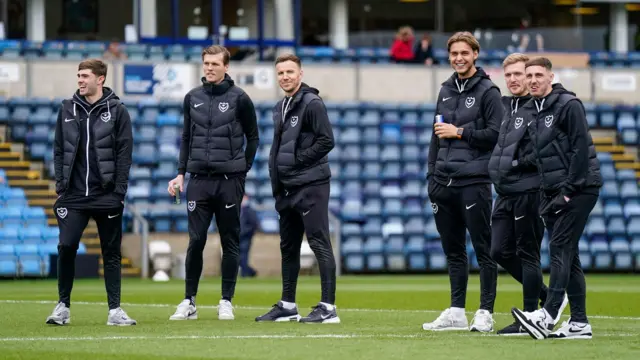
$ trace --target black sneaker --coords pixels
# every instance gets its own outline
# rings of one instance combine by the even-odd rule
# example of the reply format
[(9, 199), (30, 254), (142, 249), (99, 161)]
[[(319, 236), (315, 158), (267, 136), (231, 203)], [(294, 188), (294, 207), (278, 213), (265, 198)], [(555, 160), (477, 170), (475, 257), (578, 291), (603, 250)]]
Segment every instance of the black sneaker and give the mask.
[(328, 310), (323, 304), (319, 304), (312, 308), (313, 309), (308, 316), (300, 319), (300, 323), (329, 323), (336, 324), (340, 323), (340, 319), (337, 314), (335, 306), (333, 310)]
[(258, 322), (266, 321), (279, 322), (298, 322), (302, 316), (299, 315), (297, 307), (293, 309), (287, 309), (283, 307), (280, 301), (277, 304), (273, 305), (272, 309), (268, 312), (262, 316), (256, 317), (255, 321)]
[(513, 324), (509, 325), (502, 329), (497, 332), (498, 335), (505, 336), (525, 336), (529, 334), (524, 330), (524, 329), (518, 322), (514, 322)]

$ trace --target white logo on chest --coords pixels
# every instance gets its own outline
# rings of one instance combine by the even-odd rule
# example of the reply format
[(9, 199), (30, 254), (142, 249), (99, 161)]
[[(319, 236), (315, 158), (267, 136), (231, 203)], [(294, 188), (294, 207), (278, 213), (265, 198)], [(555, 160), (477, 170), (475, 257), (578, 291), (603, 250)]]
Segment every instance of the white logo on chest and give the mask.
[(227, 102), (222, 102), (218, 104), (218, 107), (219, 111), (223, 112), (223, 113), (227, 111), (229, 108), (229, 103)]
[(550, 127), (552, 125), (554, 118), (554, 116), (553, 115), (549, 115), (544, 118), (545, 125), (546, 127)]
[(514, 122), (515, 129), (519, 129), (522, 126), (523, 122), (523, 118), (521, 117), (519, 117), (515, 119), (515, 124)]
[(297, 125), (298, 121), (298, 116), (292, 116), (291, 119), (291, 127), (295, 127)]
[(107, 122), (111, 120), (111, 116), (110, 112), (105, 112), (100, 115), (100, 119), (104, 122)]
[(471, 108), (475, 103), (475, 97), (467, 97), (465, 101), (465, 105), (467, 108)]

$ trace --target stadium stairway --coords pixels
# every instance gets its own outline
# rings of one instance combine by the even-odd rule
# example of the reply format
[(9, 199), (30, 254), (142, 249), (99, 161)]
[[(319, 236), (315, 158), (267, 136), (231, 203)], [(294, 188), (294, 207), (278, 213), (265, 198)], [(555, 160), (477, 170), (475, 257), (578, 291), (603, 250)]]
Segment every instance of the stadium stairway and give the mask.
[(598, 133), (594, 131), (594, 135), (593, 137), (594, 143), (597, 152), (603, 152), (611, 154), (611, 157), (617, 170), (630, 169), (635, 171), (638, 184), (640, 187), (640, 161), (636, 155), (637, 150), (618, 144), (614, 133)]
[[(24, 190), (29, 206), (43, 207), (47, 218), (47, 224), (54, 227), (58, 226), (53, 207), (56, 199), (55, 186), (54, 182), (43, 178), (43, 164), (25, 160), (24, 144), (7, 142), (3, 136), (0, 143), (0, 169), (5, 169), (8, 185), (12, 187), (18, 187)], [(81, 240), (86, 247), (86, 254), (99, 254), (99, 275), (103, 276), (103, 264), (96, 222), (91, 218)], [(133, 266), (131, 259), (122, 256), (122, 277), (136, 277), (140, 275), (141, 270)], [(5, 126), (0, 126), (0, 133), (6, 134)]]

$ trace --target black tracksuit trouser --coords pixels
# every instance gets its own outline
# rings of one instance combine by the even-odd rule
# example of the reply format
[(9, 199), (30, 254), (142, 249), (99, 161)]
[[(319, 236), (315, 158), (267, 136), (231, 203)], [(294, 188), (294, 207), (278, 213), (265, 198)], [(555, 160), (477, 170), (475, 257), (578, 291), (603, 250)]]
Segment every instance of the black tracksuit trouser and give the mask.
[(554, 319), (563, 300), (565, 291), (568, 297), (571, 313), (571, 320), (577, 322), (588, 322), (586, 314), (586, 283), (579, 256), (579, 241), (587, 223), (590, 214), (598, 199), (598, 195), (587, 193), (578, 193), (572, 197), (567, 204), (562, 194), (557, 194), (553, 196), (544, 196), (541, 201), (540, 212), (550, 237), (550, 268), (549, 291), (544, 307)]
[(541, 195), (538, 191), (511, 196), (498, 196), (495, 203), (492, 218), (492, 234), (491, 257), (517, 281), (523, 285), (523, 296), (524, 310), (530, 312), (538, 309), (539, 299), (543, 304), (547, 297), (547, 289), (543, 282), (543, 278), (540, 260), (540, 248), (544, 233), (544, 227), (543, 222), (539, 215), (539, 205)]
[(297, 282), (300, 269), (300, 251), (304, 233), (306, 235), (308, 242), (316, 257), (319, 267), (321, 282), (321, 301), (330, 304), (335, 304), (336, 282), (336, 264), (330, 237), (328, 213), (328, 207), (330, 192), (330, 183), (308, 185), (292, 193), (286, 192), (276, 197), (276, 209), (279, 214), (280, 238), (280, 244), (282, 260), (282, 279), (283, 283), (282, 300), (288, 302), (295, 302)]
[(197, 295), (199, 282), (203, 267), (203, 252), (206, 244), (208, 229), (215, 214), (215, 217), (223, 252), (221, 270), (222, 275), (221, 294), (223, 299), (231, 301), (234, 295), (240, 260), (240, 213), (241, 203), (244, 193), (245, 180), (244, 176), (229, 177), (222, 175), (211, 176), (196, 174), (192, 174), (186, 189), (189, 242), (186, 259), (186, 265), (185, 298), (191, 298)]
[(480, 309), (487, 310), (493, 312), (496, 295), (497, 277), (497, 263), (490, 257), (491, 237), (490, 221), (492, 201), (491, 184), (475, 184), (459, 187), (446, 187), (432, 180), (429, 183), (429, 196), (433, 210), (437, 229), (440, 235), (443, 248), (447, 261), (451, 290), (451, 307), (465, 308), (468, 279), (468, 261), (466, 245), (466, 229), (469, 232), (480, 270), (481, 295), (480, 300)]
[(103, 259), (104, 278), (109, 309), (115, 309), (120, 306), (121, 286), (121, 266), (122, 218), (124, 206), (117, 195), (109, 193), (98, 196), (90, 196), (67, 194), (58, 198), (54, 204), (54, 209), (60, 232), (59, 238), (57, 268), (59, 300), (69, 308), (75, 273), (75, 261), (81, 237), (91, 217), (96, 221)]

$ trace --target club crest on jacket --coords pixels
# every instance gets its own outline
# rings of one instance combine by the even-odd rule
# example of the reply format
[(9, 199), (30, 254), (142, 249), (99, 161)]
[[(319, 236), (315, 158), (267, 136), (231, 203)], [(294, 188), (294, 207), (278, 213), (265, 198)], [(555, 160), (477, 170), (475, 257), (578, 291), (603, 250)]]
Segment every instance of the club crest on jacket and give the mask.
[(515, 129), (519, 129), (522, 126), (523, 122), (524, 119), (521, 117), (519, 117), (515, 119), (515, 125), (514, 123)]
[(475, 97), (467, 97), (465, 101), (465, 105), (467, 108), (471, 108), (475, 103)]

